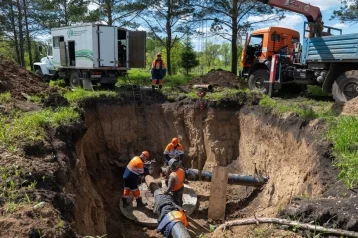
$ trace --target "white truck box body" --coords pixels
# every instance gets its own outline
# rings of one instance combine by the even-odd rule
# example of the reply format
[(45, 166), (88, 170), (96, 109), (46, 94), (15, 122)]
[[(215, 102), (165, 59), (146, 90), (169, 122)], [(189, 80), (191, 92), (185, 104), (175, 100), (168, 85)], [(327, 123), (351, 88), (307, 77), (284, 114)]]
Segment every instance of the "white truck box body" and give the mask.
[[(94, 69), (128, 70), (132, 67), (143, 68), (145, 67), (145, 32), (128, 31), (128, 30), (110, 26), (91, 24), (86, 25), (72, 26), (51, 29), (51, 33), (53, 40), (53, 61), (56, 68)], [(123, 55), (123, 60), (119, 62), (118, 45), (120, 40), (127, 50)], [(131, 48), (130, 38), (136, 40)], [(121, 39), (118, 39), (119, 34), (124, 35)], [(131, 64), (131, 57), (133, 62)], [(61, 50), (61, 44), (63, 45)]]

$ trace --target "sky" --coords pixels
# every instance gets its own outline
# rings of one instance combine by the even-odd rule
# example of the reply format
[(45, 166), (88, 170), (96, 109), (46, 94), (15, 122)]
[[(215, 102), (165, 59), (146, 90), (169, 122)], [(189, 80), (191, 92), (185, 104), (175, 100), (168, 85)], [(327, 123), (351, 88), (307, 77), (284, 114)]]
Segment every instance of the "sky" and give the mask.
[[(333, 13), (333, 11), (339, 9), (341, 5), (339, 0), (301, 0), (302, 2), (309, 3), (314, 6), (320, 7), (323, 17), (323, 21), (326, 26), (330, 26), (342, 29), (342, 34), (358, 33), (356, 29), (357, 26), (353, 27), (348, 23), (342, 23), (338, 20), (329, 20)], [(284, 19), (280, 21), (275, 24), (270, 23), (269, 25), (263, 25), (264, 28), (270, 25), (273, 26), (275, 25), (278, 26), (294, 29), (300, 32), (300, 35), (303, 35), (303, 28), (304, 22), (307, 19), (302, 15), (294, 13), (288, 13)], [(248, 20), (258, 20), (252, 18)]]
[[(349, 23), (342, 23), (338, 20), (330, 20), (334, 10), (340, 9), (341, 4), (341, 0), (300, 0), (303, 2), (311, 4), (312, 6), (316, 6), (320, 8), (323, 18), (324, 25), (342, 29), (342, 34), (358, 33), (357, 29), (358, 25), (353, 25)], [(272, 26), (279, 26), (293, 29), (299, 31), (301, 37), (301, 41), (302, 41), (304, 22), (307, 21), (306, 17), (302, 15), (294, 13), (287, 13), (285, 18), (283, 20), (276, 22), (272, 22), (265, 24), (258, 25), (256, 29)], [(197, 42), (203, 39), (194, 39), (193, 42), (197, 51), (203, 43)], [(255, 21), (260, 20), (260, 17), (249, 17), (248, 20), (251, 21)], [(221, 39), (215, 38), (212, 40), (216, 42), (221, 42)], [(261, 19), (269, 17), (268, 15), (262, 15)]]
[[(338, 20), (329, 20), (333, 13), (333, 11), (339, 9), (341, 5), (341, 0), (299, 0), (301, 1), (316, 6), (320, 8), (322, 13), (324, 23), (326, 26), (330, 26), (342, 29), (342, 34), (358, 33), (357, 29), (358, 25), (352, 25), (349, 23), (342, 23)], [(301, 36), (301, 41), (303, 34), (303, 26), (306, 19), (303, 15), (298, 14), (294, 13), (288, 13), (284, 19), (280, 21), (276, 22), (272, 22), (258, 26), (258, 29), (270, 26), (279, 26), (293, 29), (299, 31)], [(225, 41), (219, 36), (206, 39), (202, 37), (192, 37), (192, 40), (195, 50), (199, 51), (203, 48), (206, 41), (211, 41), (220, 44)], [(210, 24), (205, 22), (201, 29), (197, 29), (204, 32), (209, 31)], [(261, 17), (249, 17), (248, 20), (251, 21), (256, 21)], [(96, 5), (92, 5), (88, 8), (92, 9), (96, 8)], [(144, 27), (141, 27), (137, 30), (148, 30)], [(269, 16), (261, 16), (262, 19)]]

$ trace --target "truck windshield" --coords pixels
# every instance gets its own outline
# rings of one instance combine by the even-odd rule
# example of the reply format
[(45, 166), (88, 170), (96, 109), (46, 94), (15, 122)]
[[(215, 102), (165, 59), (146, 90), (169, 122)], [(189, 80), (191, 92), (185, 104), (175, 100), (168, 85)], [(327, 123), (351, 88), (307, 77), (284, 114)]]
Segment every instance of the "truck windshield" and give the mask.
[(258, 45), (262, 45), (263, 36), (262, 34), (260, 35), (253, 35), (250, 37), (249, 46), (255, 47), (256, 44), (256, 46)]

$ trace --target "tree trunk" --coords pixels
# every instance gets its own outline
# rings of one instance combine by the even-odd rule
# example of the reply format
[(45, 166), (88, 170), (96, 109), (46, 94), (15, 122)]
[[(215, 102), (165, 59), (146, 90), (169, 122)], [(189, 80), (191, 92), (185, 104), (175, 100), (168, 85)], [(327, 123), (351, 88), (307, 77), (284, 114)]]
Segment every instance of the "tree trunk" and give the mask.
[(28, 24), (27, 7), (26, 0), (23, 0), (24, 15), (25, 19), (26, 35), (28, 49), (30, 65), (31, 69), (32, 72), (34, 70), (33, 66), (33, 62), (32, 51), (30, 35), (29, 30)]
[(108, 22), (107, 21), (108, 26), (112, 26), (113, 24), (112, 12), (111, 1), (107, 0), (105, 3), (106, 5), (106, 10), (107, 14)]
[(231, 40), (232, 55), (231, 72), (236, 75), (237, 75), (237, 66), (238, 60), (237, 43), (238, 25), (237, 21), (238, 13), (238, 0), (233, 0), (233, 5), (232, 24), (232, 42)]
[(20, 65), (24, 67), (25, 67), (24, 49), (24, 43), (23, 30), (23, 26), (22, 17), (23, 19), (22, 12), (22, 8), (21, 4), (19, 0), (16, 0), (17, 7), (18, 11), (18, 20), (19, 38), (19, 42), (20, 60)]
[(21, 66), (20, 55), (18, 39), (18, 36), (15, 24), (15, 15), (13, 7), (13, 3), (14, 2), (10, 1), (10, 9), (11, 15), (10, 13), (11, 23), (14, 35), (15, 47), (17, 59), (18, 64), (20, 64)]
[(167, 60), (167, 67), (168, 75), (170, 75), (172, 74), (171, 69), (171, 52), (172, 34), (171, 30), (170, 20), (172, 16), (171, 15), (172, 6), (171, 5), (171, 0), (168, 0), (167, 4), (168, 6), (168, 15), (166, 23), (167, 38), (166, 42)]
[[(69, 25), (68, 14), (68, 9), (67, 0), (66, 0), (62, 3), (64, 3), (64, 17), (65, 25), (67, 26)], [(61, 22), (60, 25), (58, 26), (61, 26)]]

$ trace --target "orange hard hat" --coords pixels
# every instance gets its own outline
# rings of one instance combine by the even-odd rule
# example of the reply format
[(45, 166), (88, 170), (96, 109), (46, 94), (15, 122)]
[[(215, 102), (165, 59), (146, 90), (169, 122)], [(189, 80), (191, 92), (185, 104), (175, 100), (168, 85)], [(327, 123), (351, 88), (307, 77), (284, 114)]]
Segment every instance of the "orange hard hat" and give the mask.
[(178, 144), (178, 137), (177, 139), (176, 137), (172, 139), (171, 143), (174, 145)]
[(144, 151), (141, 153), (147, 157), (147, 158), (148, 160), (150, 156), (148, 151)]

